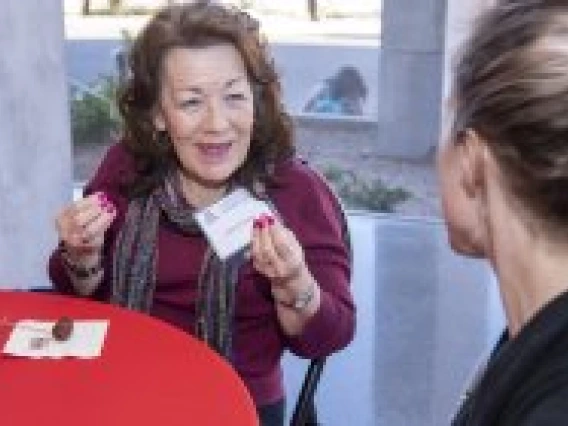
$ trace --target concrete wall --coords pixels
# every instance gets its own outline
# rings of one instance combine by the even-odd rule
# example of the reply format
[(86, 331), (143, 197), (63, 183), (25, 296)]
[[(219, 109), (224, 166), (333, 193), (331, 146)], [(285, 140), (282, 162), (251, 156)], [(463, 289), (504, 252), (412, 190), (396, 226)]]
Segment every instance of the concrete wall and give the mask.
[(415, 159), (423, 157), (431, 153), (438, 139), (440, 115), (441, 86), (443, 69), (446, 4), (445, 0), (384, 0), (382, 19), (382, 50), (379, 82), (381, 103), (379, 109), (379, 120), (382, 126), (380, 137), (385, 148), (384, 154)]
[(0, 16), (0, 107), (0, 127), (2, 131), (0, 152), (0, 288), (28, 287), (46, 285), (46, 263), (48, 252), (56, 242), (53, 220), (56, 211), (71, 194), (71, 154), (63, 50), (63, 18), (60, 0), (3, 0)]

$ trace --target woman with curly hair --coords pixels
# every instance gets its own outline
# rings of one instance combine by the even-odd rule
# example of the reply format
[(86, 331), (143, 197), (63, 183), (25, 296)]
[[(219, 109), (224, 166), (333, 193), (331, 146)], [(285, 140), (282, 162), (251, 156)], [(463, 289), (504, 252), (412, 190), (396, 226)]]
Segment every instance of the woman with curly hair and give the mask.
[[(60, 291), (111, 302), (161, 318), (205, 341), (232, 364), (247, 386), (255, 402), (263, 425), (283, 425), (284, 397), (280, 359), (285, 349), (307, 358), (323, 357), (346, 346), (352, 339), (355, 326), (354, 306), (349, 288), (351, 265), (349, 241), (340, 205), (321, 177), (295, 156), (289, 118), (282, 109), (279, 82), (256, 21), (237, 9), (201, 2), (170, 6), (157, 13), (135, 40), (129, 56), (129, 72), (118, 102), (125, 128), (121, 140), (111, 147), (85, 191), (85, 197), (64, 208), (56, 219), (60, 243), (50, 259), (49, 272), (55, 287)], [(243, 249), (226, 258), (217, 255), (194, 215), (218, 202), (238, 188), (247, 190), (249, 194), (271, 206), (272, 214), (256, 217), (248, 250)]]

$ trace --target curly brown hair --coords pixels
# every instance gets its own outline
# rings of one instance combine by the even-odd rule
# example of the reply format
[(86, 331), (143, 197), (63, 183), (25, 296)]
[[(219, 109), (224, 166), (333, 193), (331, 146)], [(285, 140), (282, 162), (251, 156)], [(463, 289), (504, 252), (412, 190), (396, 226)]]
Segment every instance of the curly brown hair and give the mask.
[(201, 1), (192, 3), (168, 6), (157, 13), (134, 41), (129, 52), (129, 77), (120, 92), (118, 103), (124, 124), (124, 135), (123, 142), (134, 157), (137, 169), (136, 180), (130, 183), (129, 190), (134, 196), (147, 193), (160, 184), (164, 175), (175, 161), (175, 153), (166, 136), (157, 133), (153, 120), (153, 113), (158, 100), (161, 86), (163, 62), (167, 52), (176, 47), (205, 47), (229, 43), (238, 50), (244, 62), (248, 76), (253, 88), (254, 102), (254, 121), (250, 148), (245, 162), (234, 176), (242, 183), (249, 186), (256, 181), (267, 183), (272, 181), (271, 171), (273, 164), (294, 154), (291, 120), (282, 107), (280, 84), (266, 41), (260, 34), (258, 22), (246, 13), (236, 8)]
[(470, 39), (464, 46), (456, 66), (453, 96), (457, 104), (454, 126), (454, 134), (469, 128), (475, 129), (485, 140), (504, 172), (507, 185), (533, 218), (555, 232), (568, 226), (568, 6), (565, 0), (503, 0), (481, 17)]

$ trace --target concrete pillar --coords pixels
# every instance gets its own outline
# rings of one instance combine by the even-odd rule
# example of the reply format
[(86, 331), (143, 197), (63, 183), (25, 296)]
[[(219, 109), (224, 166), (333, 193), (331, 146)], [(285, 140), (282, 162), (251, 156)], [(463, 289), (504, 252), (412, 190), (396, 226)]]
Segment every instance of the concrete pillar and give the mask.
[(432, 153), (438, 140), (444, 57), (444, 42), (446, 7), (446, 0), (384, 0), (382, 20), (382, 50), (380, 71), (379, 122), (382, 128), (380, 137), (385, 147), (385, 155), (414, 159), (421, 159)]
[(61, 0), (3, 0), (0, 19), (0, 100), (0, 185), (0, 289), (47, 285), (46, 264), (49, 251), (56, 243), (54, 228), (54, 214), (64, 203), (70, 200), (72, 191), (71, 176), (71, 151), (63, 43), (64, 33)]

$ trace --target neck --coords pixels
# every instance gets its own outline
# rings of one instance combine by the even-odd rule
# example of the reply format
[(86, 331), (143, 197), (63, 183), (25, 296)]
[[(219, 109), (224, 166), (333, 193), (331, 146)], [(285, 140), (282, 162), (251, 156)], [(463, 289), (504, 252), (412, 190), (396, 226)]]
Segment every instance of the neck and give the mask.
[(186, 201), (192, 206), (198, 209), (207, 207), (219, 200), (225, 195), (227, 184), (226, 182), (220, 183), (203, 183), (180, 172), (179, 174), (181, 183), (181, 190)]
[(530, 225), (527, 220), (512, 211), (519, 211), (519, 206), (513, 206), (505, 201), (496, 201), (490, 208), (502, 211), (499, 213), (493, 212), (490, 226), (491, 230), (491, 246), (489, 256), (497, 275), (510, 335), (514, 336), (549, 302), (562, 293), (568, 290), (568, 245), (564, 243), (553, 242), (546, 234)]
[(567, 253), (553, 258), (546, 254), (546, 250), (539, 250), (534, 247), (517, 254), (516, 259), (508, 259), (503, 255), (496, 255), (495, 266), (498, 277), (509, 329), (512, 336), (516, 335), (546, 304), (559, 295), (568, 290), (568, 268), (566, 267)]

